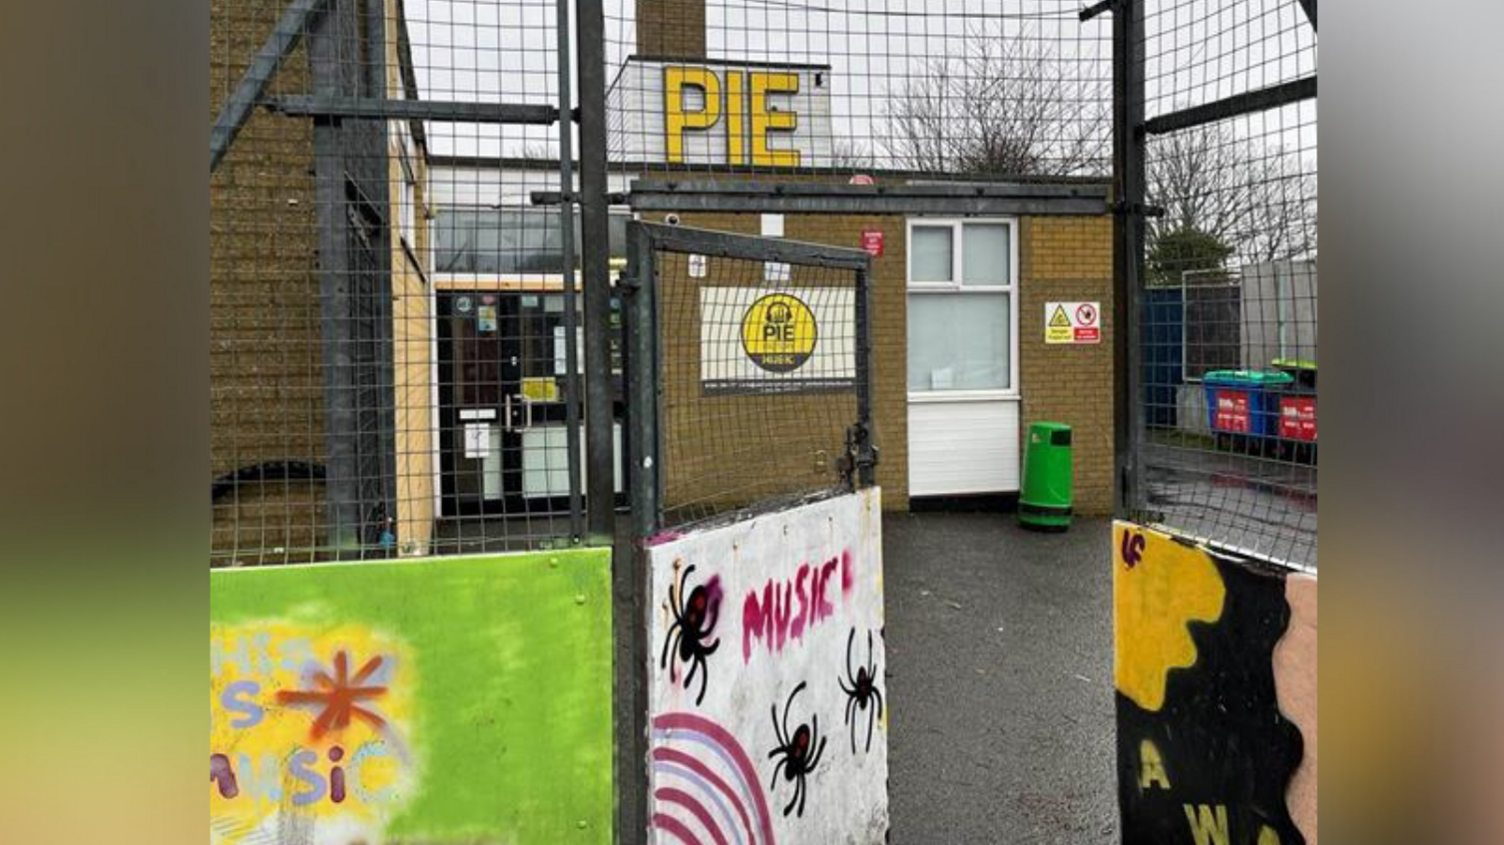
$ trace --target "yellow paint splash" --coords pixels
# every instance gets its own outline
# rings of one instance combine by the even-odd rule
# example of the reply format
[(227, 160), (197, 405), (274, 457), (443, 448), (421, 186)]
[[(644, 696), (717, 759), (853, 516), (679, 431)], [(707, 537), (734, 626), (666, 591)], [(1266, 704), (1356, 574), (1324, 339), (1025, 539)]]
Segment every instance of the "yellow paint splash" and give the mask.
[(1194, 665), (1198, 657), (1188, 626), (1191, 621), (1216, 622), (1221, 616), (1226, 592), (1217, 567), (1206, 552), (1177, 543), (1166, 535), (1127, 523), (1116, 523), (1114, 533), (1114, 575), (1116, 688), (1147, 711), (1155, 712), (1163, 708), (1168, 671)]
[[(214, 781), (209, 783), (211, 843), (252, 841), (278, 829), (280, 817), (294, 808), (293, 795), (309, 796), (322, 789), (322, 797), (295, 808), (296, 814), (324, 825), (368, 834), (378, 831), (414, 783), (411, 737), (414, 677), (410, 651), (401, 642), (360, 625), (311, 627), (271, 620), (237, 627), (211, 624), (210, 752), (224, 754), (235, 768), (239, 794), (227, 799)], [(342, 653), (351, 679), (375, 658), (381, 660), (365, 684), (382, 686), (382, 692), (356, 703), (382, 723), (357, 716), (318, 733), (313, 728), (323, 706), (290, 704), (278, 694), (323, 688), (310, 679), (314, 671), (335, 675), (335, 656)], [(332, 751), (347, 777), (346, 794), (338, 804), (331, 800)]]

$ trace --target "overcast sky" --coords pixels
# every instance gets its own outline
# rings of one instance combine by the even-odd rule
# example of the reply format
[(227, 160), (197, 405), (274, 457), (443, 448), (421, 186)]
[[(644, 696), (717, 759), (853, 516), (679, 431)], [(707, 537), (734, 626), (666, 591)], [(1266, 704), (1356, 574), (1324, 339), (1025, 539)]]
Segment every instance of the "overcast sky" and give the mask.
[[(713, 58), (831, 65), (831, 104), (836, 136), (862, 141), (884, 132), (887, 101), (942, 60), (960, 61), (980, 38), (1025, 39), (1049, 53), (1066, 82), (1085, 97), (1101, 100), (1110, 94), (1111, 15), (1080, 24), (1076, 16), (1083, 3), (1057, 0), (707, 0), (707, 49)], [(1150, 115), (1297, 78), (1315, 72), (1315, 39), (1296, 0), (1179, 0), (1149, 4), (1147, 66)], [(553, 103), (557, 95), (556, 6), (554, 0), (406, 0), (408, 23), (421, 96), (441, 100)], [(556, 127), (430, 126), (432, 153), (489, 156), (554, 150)], [(1315, 103), (1309, 103), (1236, 122), (1240, 135), (1266, 138), (1315, 161)], [(608, 80), (635, 49), (634, 0), (606, 0)]]

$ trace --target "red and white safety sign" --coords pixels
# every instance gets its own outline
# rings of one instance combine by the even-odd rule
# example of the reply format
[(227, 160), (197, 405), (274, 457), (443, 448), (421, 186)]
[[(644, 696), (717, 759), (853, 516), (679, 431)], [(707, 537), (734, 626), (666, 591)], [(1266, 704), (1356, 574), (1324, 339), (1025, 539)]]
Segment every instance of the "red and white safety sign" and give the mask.
[(1100, 311), (1099, 302), (1046, 302), (1045, 307), (1045, 341), (1050, 344), (1097, 344), (1101, 342)]

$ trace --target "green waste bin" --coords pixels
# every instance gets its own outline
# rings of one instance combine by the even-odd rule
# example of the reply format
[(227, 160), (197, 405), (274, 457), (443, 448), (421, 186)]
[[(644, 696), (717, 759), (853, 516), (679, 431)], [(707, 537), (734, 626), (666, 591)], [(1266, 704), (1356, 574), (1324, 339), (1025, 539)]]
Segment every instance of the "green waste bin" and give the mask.
[(1070, 526), (1072, 511), (1072, 430), (1069, 425), (1051, 422), (1038, 422), (1030, 424), (1023, 462), (1023, 479), (1018, 508), (1020, 523), (1026, 527), (1062, 531)]

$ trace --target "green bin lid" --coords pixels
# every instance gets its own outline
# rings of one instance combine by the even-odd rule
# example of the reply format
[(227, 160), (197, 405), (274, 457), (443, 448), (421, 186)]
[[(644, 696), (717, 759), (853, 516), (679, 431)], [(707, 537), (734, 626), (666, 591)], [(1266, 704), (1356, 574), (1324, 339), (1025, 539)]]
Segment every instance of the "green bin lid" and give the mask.
[(1070, 431), (1072, 427), (1067, 424), (1056, 422), (1032, 422), (1029, 427), (1031, 432), (1043, 432)]
[(1294, 381), (1294, 377), (1287, 373), (1276, 371), (1248, 370), (1216, 370), (1207, 372), (1203, 376), (1203, 383), (1241, 385), (1259, 387), (1290, 384)]

